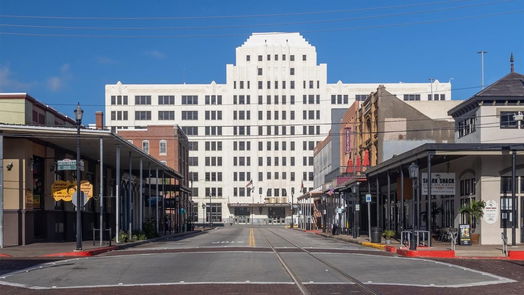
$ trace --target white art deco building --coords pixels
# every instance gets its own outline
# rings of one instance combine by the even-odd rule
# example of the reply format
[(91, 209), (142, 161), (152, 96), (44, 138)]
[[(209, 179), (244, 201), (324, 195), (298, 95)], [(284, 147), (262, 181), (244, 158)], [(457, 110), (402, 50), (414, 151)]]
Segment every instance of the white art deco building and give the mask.
[(213, 222), (266, 223), (281, 223), (290, 218), (290, 203), (300, 195), (302, 184), (307, 191), (313, 188), (313, 150), (315, 145), (327, 135), (331, 127), (331, 109), (348, 107), (356, 100), (362, 100), (380, 85), (384, 85), (388, 91), (405, 100), (451, 100), (451, 83), (370, 83), (356, 84), (339, 82), (332, 84), (327, 83), (327, 64), (317, 64), (316, 48), (310, 44), (298, 33), (254, 33), (236, 51), (236, 63), (226, 65), (226, 83), (192, 84), (126, 84), (119, 82), (105, 86), (106, 125), (114, 130), (143, 128), (149, 125), (180, 125), (190, 139), (190, 175), (198, 222), (208, 221), (211, 214)]

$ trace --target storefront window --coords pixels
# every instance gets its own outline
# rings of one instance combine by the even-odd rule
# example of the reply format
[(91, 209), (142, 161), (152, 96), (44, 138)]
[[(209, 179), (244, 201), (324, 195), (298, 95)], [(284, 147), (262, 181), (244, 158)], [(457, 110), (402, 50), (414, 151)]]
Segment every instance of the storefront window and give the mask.
[(33, 184), (33, 209), (43, 209), (44, 203), (43, 205), (44, 191), (44, 182), (45, 184), (44, 177), (45, 173), (44, 168), (44, 159), (37, 156), (33, 156), (32, 162)]

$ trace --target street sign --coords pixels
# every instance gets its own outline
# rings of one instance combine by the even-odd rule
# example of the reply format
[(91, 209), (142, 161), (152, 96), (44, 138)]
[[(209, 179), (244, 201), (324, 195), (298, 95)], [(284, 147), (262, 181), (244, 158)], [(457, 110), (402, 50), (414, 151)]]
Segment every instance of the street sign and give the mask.
[(360, 204), (355, 204), (355, 211), (360, 211)]
[[(67, 171), (72, 171), (76, 170), (76, 160), (66, 159), (62, 160), (57, 161), (57, 170), (60, 171), (69, 170)], [(84, 171), (84, 163), (81, 159), (80, 164), (80, 170), (83, 171)]]
[[(72, 202), (75, 207), (76, 207), (78, 203), (77, 198), (77, 194), (75, 191), (72, 196)], [(85, 205), (89, 200), (90, 199), (85, 197), (87, 196), (82, 192), (82, 195), (84, 203), (83, 205), (85, 206)]]
[(371, 194), (366, 194), (365, 198), (366, 196), (366, 202), (369, 203), (372, 201), (372, 197)]

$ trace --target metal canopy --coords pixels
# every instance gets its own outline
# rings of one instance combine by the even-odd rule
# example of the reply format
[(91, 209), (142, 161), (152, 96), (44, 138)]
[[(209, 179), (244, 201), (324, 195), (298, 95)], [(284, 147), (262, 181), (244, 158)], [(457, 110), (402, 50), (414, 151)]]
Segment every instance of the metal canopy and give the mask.
[(376, 166), (369, 168), (366, 172), (367, 178), (372, 177), (390, 170), (398, 169), (399, 166), (403, 165), (407, 165), (415, 161), (423, 161), (418, 165), (422, 168), (425, 167), (423, 162), (429, 154), (440, 157), (434, 157), (432, 161), (433, 164), (437, 164), (464, 156), (479, 155), (489, 156), (500, 155), (509, 155), (511, 150), (515, 150), (519, 155), (524, 154), (524, 143), (518, 143), (483, 144), (477, 143), (473, 144), (465, 143), (441, 143), (439, 144), (424, 144), (416, 148), (394, 157)]
[[(80, 153), (82, 158), (95, 161), (99, 161), (100, 157), (99, 150), (99, 141), (101, 137), (104, 141), (104, 150), (103, 161), (105, 166), (115, 168), (117, 146), (120, 146), (121, 156), (121, 170), (125, 171), (129, 171), (129, 165), (136, 168), (132, 171), (138, 171), (137, 167), (140, 167), (140, 159), (142, 159), (144, 169), (148, 169), (150, 164), (151, 169), (158, 169), (164, 171), (168, 176), (180, 179), (183, 178), (178, 172), (162, 163), (158, 160), (145, 153), (140, 149), (121, 137), (106, 130), (81, 129), (80, 134)], [(76, 152), (76, 128), (48, 127), (17, 125), (0, 125), (0, 132), (7, 138), (16, 138), (29, 139), (47, 144), (63, 150), (75, 156)], [(131, 153), (131, 161), (128, 160)]]

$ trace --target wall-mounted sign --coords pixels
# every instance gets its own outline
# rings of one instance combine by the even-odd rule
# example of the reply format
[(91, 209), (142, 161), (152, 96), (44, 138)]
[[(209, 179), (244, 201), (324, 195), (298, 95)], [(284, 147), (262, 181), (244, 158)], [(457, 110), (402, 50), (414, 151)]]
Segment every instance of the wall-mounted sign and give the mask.
[(497, 222), (498, 218), (498, 206), (496, 201), (492, 200), (488, 200), (484, 209), (483, 208), (484, 213), (483, 218), (484, 221), (489, 224), (493, 224)]
[[(68, 202), (72, 201), (73, 194), (76, 192), (76, 188), (77, 184), (75, 181), (70, 181), (56, 180), (51, 186), (53, 197), (56, 201), (62, 200)], [(89, 199), (93, 197), (93, 185), (86, 180), (82, 180), (81, 183), (81, 190), (84, 194)]]
[(348, 154), (350, 153), (351, 149), (351, 128), (345, 128), (345, 153)]
[(367, 203), (370, 203), (372, 200), (372, 195), (370, 194), (366, 194), (365, 199)]
[[(432, 177), (431, 195), (455, 195), (455, 173), (431, 173)], [(427, 173), (422, 173), (422, 195), (428, 195), (428, 177)]]

